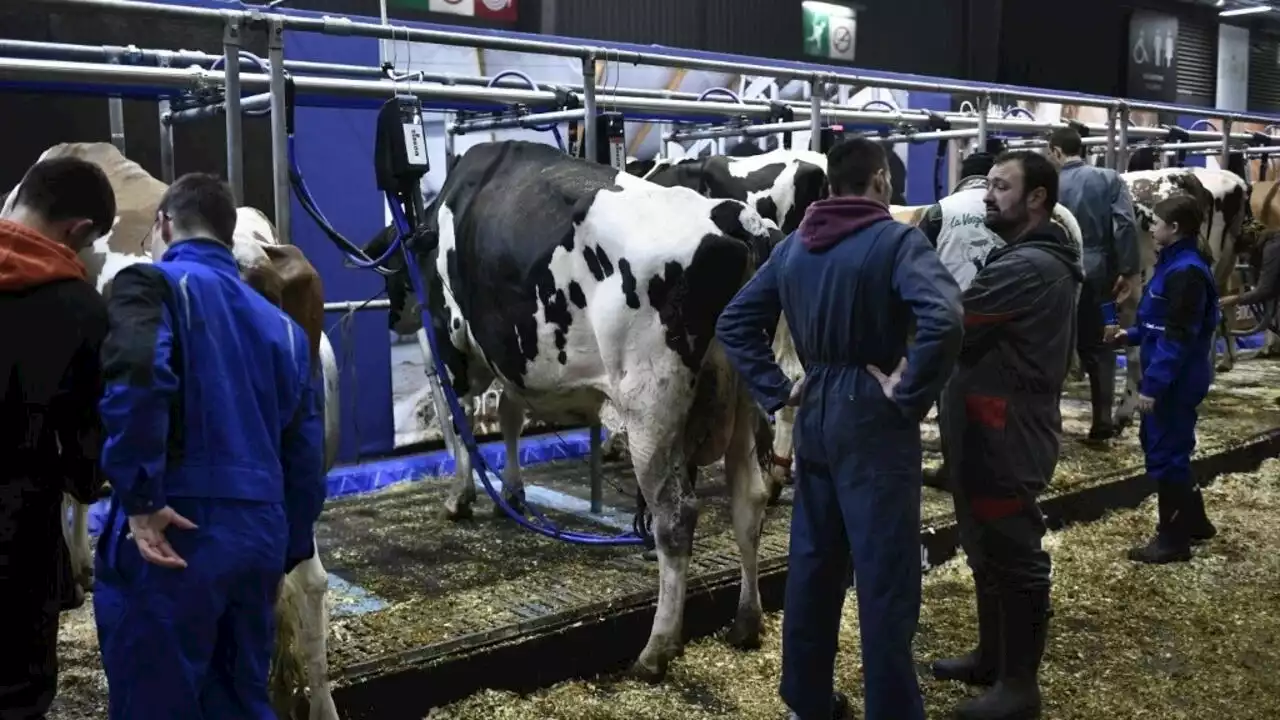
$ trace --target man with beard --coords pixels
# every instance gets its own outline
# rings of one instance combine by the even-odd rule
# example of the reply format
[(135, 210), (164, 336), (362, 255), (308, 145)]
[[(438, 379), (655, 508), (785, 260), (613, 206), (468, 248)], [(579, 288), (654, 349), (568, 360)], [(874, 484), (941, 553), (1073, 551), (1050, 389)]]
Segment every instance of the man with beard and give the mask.
[[(919, 547), (922, 455), (920, 425), (949, 375), (963, 333), (959, 289), (920, 230), (893, 220), (888, 211), (893, 176), (881, 145), (861, 138), (838, 143), (827, 156), (831, 198), (812, 203), (797, 231), (785, 240), (720, 315), (716, 330), (728, 356), (761, 406), (770, 413), (797, 403), (797, 465), (783, 628), (782, 697), (798, 720), (824, 720), (847, 717), (847, 701), (833, 693), (833, 674), (841, 614), (846, 596), (850, 555), (857, 570), (856, 592), (860, 617), (866, 720), (924, 720), (924, 712), (911, 650), (921, 603)], [(777, 366), (767, 335), (785, 312), (806, 378), (795, 388)], [(906, 346), (912, 319), (915, 323), (914, 345)]]
[(934, 676), (992, 688), (961, 705), (956, 715), (964, 720), (1020, 720), (1039, 717), (1041, 700), (1037, 677), (1050, 615), (1050, 558), (1040, 545), (1047, 527), (1036, 500), (1051, 478), (1058, 458), (1061, 423), (1059, 400), (1072, 352), (1076, 291), (1083, 279), (1078, 246), (1050, 221), (1058, 190), (1058, 172), (1048, 159), (1027, 151), (1001, 154), (990, 172), (985, 202), (985, 221), (1007, 244), (992, 252), (964, 295), (965, 335), (956, 371), (943, 394), (940, 416), (944, 455), (953, 477), (953, 494), (962, 543), (975, 579), (979, 626), (978, 648), (964, 657), (935, 661)]

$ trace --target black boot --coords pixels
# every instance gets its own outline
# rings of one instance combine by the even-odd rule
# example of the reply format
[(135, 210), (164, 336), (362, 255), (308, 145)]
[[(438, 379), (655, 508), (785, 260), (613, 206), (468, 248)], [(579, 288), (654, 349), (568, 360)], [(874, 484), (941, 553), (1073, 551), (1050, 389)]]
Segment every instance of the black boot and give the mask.
[(1049, 590), (1045, 589), (1033, 591), (1005, 591), (1000, 598), (1001, 610), (1002, 662), (998, 680), (994, 686), (981, 695), (966, 701), (957, 708), (956, 717), (960, 720), (1037, 720), (1040, 716), (1042, 700), (1038, 680), (1038, 673), (1046, 642), (1049, 616)]
[(1114, 351), (1099, 351), (1099, 356), (1093, 363), (1088, 374), (1090, 387), (1091, 411), (1091, 428), (1088, 435), (1088, 442), (1105, 442), (1116, 436), (1112, 416), (1115, 390), (1116, 362)]
[[(832, 712), (830, 716), (831, 720), (851, 720), (852, 716), (849, 700), (845, 694), (837, 691), (833, 693), (832, 702)], [(790, 720), (801, 720), (799, 715), (792, 711), (789, 715)]]
[(1130, 560), (1147, 564), (1164, 564), (1174, 562), (1185, 562), (1191, 559), (1190, 539), (1187, 533), (1187, 509), (1190, 504), (1188, 500), (1191, 486), (1165, 482), (1158, 482), (1158, 523), (1156, 535), (1145, 545), (1132, 548), (1128, 554)]
[(1191, 490), (1187, 495), (1186, 520), (1187, 535), (1193, 544), (1207, 541), (1215, 537), (1217, 533), (1217, 529), (1208, 518), (1205, 508), (1203, 496), (1198, 486), (1193, 486)]
[(935, 679), (956, 681), (975, 686), (991, 686), (997, 681), (1000, 664), (1000, 628), (1001, 616), (999, 595), (986, 587), (975, 578), (977, 589), (978, 643), (975, 650), (961, 657), (942, 659), (933, 662), (931, 668)]

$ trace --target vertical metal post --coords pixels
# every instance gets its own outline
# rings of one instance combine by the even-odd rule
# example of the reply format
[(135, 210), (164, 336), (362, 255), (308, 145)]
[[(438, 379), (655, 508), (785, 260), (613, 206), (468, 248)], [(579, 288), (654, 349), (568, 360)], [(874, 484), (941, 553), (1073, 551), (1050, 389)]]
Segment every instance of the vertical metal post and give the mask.
[(1130, 110), (1127, 104), (1121, 104), (1118, 111), (1117, 126), (1116, 171), (1122, 173), (1127, 171), (1129, 160), (1129, 134)]
[(122, 154), (126, 154), (126, 135), (125, 135), (122, 97), (114, 96), (108, 99), (109, 120), (110, 124), (111, 142)]
[(175, 178), (174, 157), (173, 128), (169, 122), (170, 102), (166, 97), (157, 102), (159, 120), (161, 177), (163, 183), (172, 184)]
[[(122, 155), (126, 154), (126, 139), (124, 127), (123, 106), (122, 96), (114, 95), (108, 98), (109, 125), (111, 142)], [(113, 56), (110, 60), (110, 64), (119, 64), (119, 57)]]
[(593, 50), (582, 61), (584, 124), (584, 143), (585, 149), (584, 156), (591, 161), (598, 161), (597, 146), (598, 138), (596, 86), (596, 54)]
[(1106, 167), (1117, 170), (1116, 161), (1117, 119), (1118, 109), (1115, 107), (1110, 107), (1107, 113), (1107, 125), (1106, 136), (1107, 144), (1105, 148), (1105, 163)]
[(244, 181), (240, 71), (241, 19), (238, 15), (230, 14), (225, 20), (223, 44), (224, 49), (226, 146), (227, 160), (227, 180), (237, 206), (244, 205)]
[(815, 152), (822, 152), (821, 142), (822, 122), (822, 114), (823, 82), (820, 76), (815, 76), (810, 83), (810, 90), (811, 94), (810, 101), (810, 130), (811, 134), (810, 149)]
[(959, 183), (961, 179), (961, 163), (963, 154), (962, 149), (964, 145), (964, 141), (957, 139), (947, 140), (947, 151), (948, 155), (947, 172), (947, 185), (946, 192), (951, 192)]
[(590, 427), (590, 479), (591, 483), (590, 498), (590, 510), (594, 515), (602, 513), (603, 505), (602, 454), (602, 429), (598, 418)]
[(991, 100), (989, 94), (985, 94), (979, 98), (977, 110), (978, 114), (976, 143), (978, 152), (985, 152), (988, 140), (988, 111)]
[(1222, 139), (1220, 168), (1224, 170), (1228, 169), (1229, 160), (1231, 149), (1231, 144), (1232, 120), (1224, 117), (1221, 129), (1222, 135)]
[(268, 56), (270, 68), (270, 81), (271, 133), (274, 200), (275, 219), (278, 235), (282, 242), (292, 244), (290, 213), (290, 181), (289, 168), (284, 66), (283, 51), (283, 22), (276, 18), (271, 18), (268, 28)]

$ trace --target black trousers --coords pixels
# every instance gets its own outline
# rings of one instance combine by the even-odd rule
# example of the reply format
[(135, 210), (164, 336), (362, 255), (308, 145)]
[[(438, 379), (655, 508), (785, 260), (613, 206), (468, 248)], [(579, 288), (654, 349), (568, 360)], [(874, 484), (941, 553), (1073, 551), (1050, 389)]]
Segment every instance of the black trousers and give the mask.
[(1076, 333), (1076, 348), (1083, 368), (1089, 379), (1092, 414), (1092, 430), (1109, 430), (1113, 427), (1112, 419), (1116, 374), (1116, 355), (1114, 349), (1104, 343), (1104, 323), (1103, 305), (1112, 300), (1112, 284), (1104, 279), (1088, 278), (1082, 285), (1077, 310)]
[(0, 477), (0, 597), (5, 598), (6, 607), (0, 614), (0, 709), (0, 720), (43, 720), (54, 698), (57, 682), (57, 648), (58, 620), (65, 593), (71, 590), (69, 557), (61, 527), (61, 487), (29, 479), (9, 479)]

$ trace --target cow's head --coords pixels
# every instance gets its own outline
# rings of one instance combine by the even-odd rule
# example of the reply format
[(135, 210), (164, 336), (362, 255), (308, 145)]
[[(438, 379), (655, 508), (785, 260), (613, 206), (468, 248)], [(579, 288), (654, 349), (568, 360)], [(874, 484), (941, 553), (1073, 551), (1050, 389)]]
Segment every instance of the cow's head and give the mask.
[[(391, 272), (383, 275), (389, 302), (388, 328), (399, 335), (411, 335), (421, 328), (421, 308), (407, 273), (402, 253), (398, 251), (391, 254), (384, 263), (384, 267)], [(387, 253), (399, 232), (395, 225), (390, 225), (378, 233), (363, 249), (367, 258), (376, 259)]]
[(745, 242), (753, 251), (753, 269), (757, 269), (767, 260), (773, 249), (784, 237), (776, 224), (762, 216), (757, 210), (746, 203), (734, 200), (724, 200), (717, 203), (712, 209), (711, 218), (718, 228), (726, 235)]

